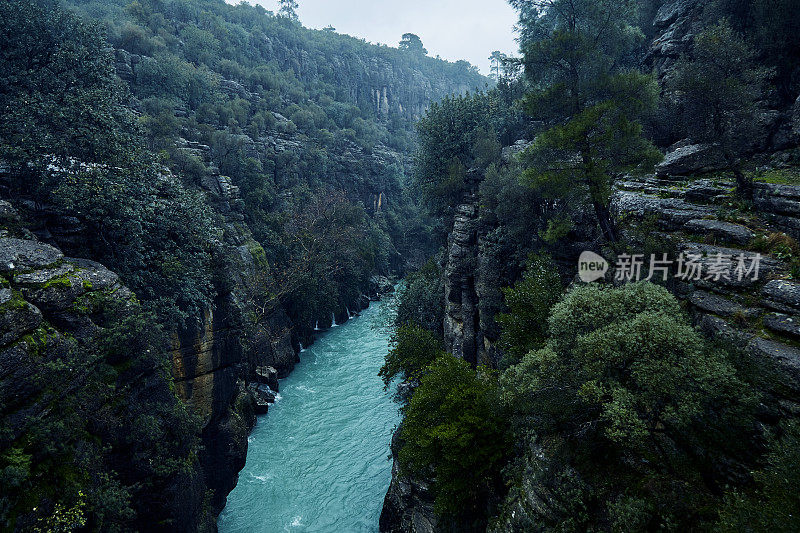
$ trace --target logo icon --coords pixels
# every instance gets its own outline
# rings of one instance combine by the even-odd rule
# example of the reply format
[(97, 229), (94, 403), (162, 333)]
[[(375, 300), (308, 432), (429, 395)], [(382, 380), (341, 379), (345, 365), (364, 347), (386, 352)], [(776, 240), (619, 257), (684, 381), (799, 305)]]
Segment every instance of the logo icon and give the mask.
[(579, 278), (586, 283), (590, 283), (603, 278), (609, 269), (609, 264), (602, 256), (590, 251), (584, 251), (579, 258), (578, 270)]

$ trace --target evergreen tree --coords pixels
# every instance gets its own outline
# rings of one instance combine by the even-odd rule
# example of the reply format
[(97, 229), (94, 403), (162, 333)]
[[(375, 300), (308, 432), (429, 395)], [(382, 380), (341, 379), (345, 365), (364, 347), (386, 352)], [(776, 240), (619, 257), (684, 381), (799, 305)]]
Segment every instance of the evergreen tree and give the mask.
[(506, 56), (499, 51), (494, 51), (489, 58), (491, 62), (490, 67), (490, 77), (496, 81), (499, 81), (504, 70), (504, 64)]
[(412, 33), (404, 33), (401, 41), (399, 44), (399, 49), (415, 53), (421, 55), (427, 55), (428, 51), (424, 47), (420, 37)]
[(280, 0), (280, 11), (281, 16), (293, 21), (298, 21), (297, 9), (299, 6), (296, 0)]
[(697, 142), (714, 143), (718, 146), (728, 166), (735, 176), (739, 193), (746, 198), (752, 196), (752, 179), (746, 177), (741, 168), (741, 154), (749, 149), (757, 124), (752, 118), (759, 110), (765, 79), (771, 71), (757, 65), (754, 50), (731, 27), (726, 19), (719, 24), (706, 29), (696, 37), (692, 58), (683, 57), (678, 63), (670, 83), (674, 96), (682, 108), (683, 123), (687, 125), (689, 135)]
[(498, 114), (498, 102), (495, 94), (477, 93), (472, 95), (449, 97), (431, 105), (426, 115), (417, 124), (420, 148), (417, 157), (414, 177), (431, 209), (437, 213), (448, 213), (463, 200), (464, 194), (472, 192), (477, 181), (475, 172), (470, 175), (469, 170), (482, 171), (498, 158), (500, 149), (493, 121)]
[(553, 0), (532, 2), (515, 0), (511, 3), (520, 10), (521, 42), (526, 73), (533, 89), (525, 98), (525, 107), (531, 117), (545, 124), (546, 129), (524, 155), (527, 168), (523, 176), (524, 181), (557, 197), (575, 195), (590, 202), (605, 238), (615, 242), (617, 235), (609, 210), (611, 189), (616, 176), (621, 172), (636, 166), (653, 164), (660, 156), (654, 146), (643, 137), (639, 117), (656, 107), (658, 89), (654, 79), (630, 67), (632, 53), (642, 33), (633, 26), (636, 20), (636, 2), (632, 0)]

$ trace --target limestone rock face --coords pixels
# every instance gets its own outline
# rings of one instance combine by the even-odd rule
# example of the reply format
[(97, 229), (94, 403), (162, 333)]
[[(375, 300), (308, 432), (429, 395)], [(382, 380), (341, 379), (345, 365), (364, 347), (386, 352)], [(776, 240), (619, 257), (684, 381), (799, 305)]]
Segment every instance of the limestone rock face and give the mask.
[(747, 245), (755, 236), (752, 230), (742, 225), (733, 223), (716, 220), (700, 219), (694, 219), (687, 222), (684, 226), (686, 230), (694, 233), (709, 234), (728, 242), (741, 245)]
[(800, 283), (783, 280), (773, 280), (766, 283), (762, 290), (763, 300), (765, 306), (781, 311), (797, 313), (800, 313)]
[(49, 245), (33, 241), (13, 238), (0, 239), (0, 273), (5, 273), (35, 269), (39, 269), (53, 264), (63, 259), (64, 255), (61, 251)]
[[(687, 303), (696, 323), (709, 335), (725, 338), (742, 347), (755, 359), (768, 361), (782, 371), (784, 391), (792, 391), (793, 398), (783, 398), (786, 409), (795, 409), (800, 388), (800, 351), (794, 345), (800, 334), (800, 283), (788, 279), (789, 266), (779, 258), (747, 249), (757, 229), (760, 233), (785, 231), (791, 236), (800, 236), (800, 186), (755, 183), (754, 202), (755, 209), (750, 218), (739, 217), (740, 224), (716, 219), (717, 211), (714, 205), (730, 203), (733, 193), (733, 182), (702, 180), (686, 183), (646, 178), (621, 181), (611, 203), (619, 215), (635, 213), (635, 220), (645, 216), (655, 216), (657, 225), (673, 243), (677, 253), (694, 255), (706, 274), (719, 258), (731, 258), (732, 269), (743, 258), (745, 267), (753, 265), (758, 257), (758, 271), (741, 277), (733, 275), (716, 278), (707, 276), (674, 284), (673, 292)], [(725, 246), (697, 242), (698, 236), (705, 240), (721, 241)]]
[(477, 200), (457, 205), (453, 228), (448, 240), (448, 258), (444, 274), (445, 278), (444, 288), (445, 292), (445, 314), (444, 333), (446, 349), (455, 356), (473, 363), (477, 362), (479, 341), (477, 337), (480, 333), (477, 327), (479, 322), (476, 286), (476, 275), (478, 250), (477, 233), (477, 221), (478, 211)]
[(658, 9), (652, 25), (658, 30), (652, 42), (646, 59), (652, 65), (661, 76), (669, 75), (669, 69), (681, 55), (690, 51), (696, 33), (701, 30), (699, 18), (708, 0), (668, 0)]
[(384, 533), (433, 533), (440, 530), (438, 520), (433, 509), (433, 495), (427, 482), (421, 480), (405, 478), (400, 475), (398, 462), (396, 453), (399, 445), (399, 431), (393, 436), (392, 447), (393, 460), (392, 473), (392, 480), (385, 498), (379, 521), (379, 532)]
[(719, 169), (724, 167), (724, 161), (712, 145), (706, 144), (684, 144), (677, 147), (666, 155), (664, 159), (656, 168), (656, 173), (660, 176), (666, 176), (670, 177), (681, 176), (685, 176)]
[[(107, 302), (112, 302), (123, 310), (136, 308), (131, 292), (119, 282), (117, 275), (98, 263), (65, 257), (57, 247), (34, 240), (0, 237), (0, 250), (3, 256), (0, 278), (0, 399), (2, 423), (14, 439), (28, 435), (37, 422), (53, 415), (51, 383), (42, 382), (42, 376), (53, 376), (41, 369), (51, 366), (61, 369), (58, 377), (66, 382), (54, 390), (65, 391), (80, 390), (94, 366), (89, 359), (72, 358), (75, 352), (93, 354), (106, 326), (100, 308)], [(149, 409), (163, 401), (167, 405), (176, 401), (168, 385), (151, 361), (126, 374), (122, 370), (119, 377), (125, 386), (118, 387), (119, 402), (135, 413), (139, 411), (141, 405), (147, 403)], [(204, 491), (198, 472), (187, 472), (163, 488), (163, 508), (153, 509), (153, 513), (167, 513), (187, 530), (196, 529), (202, 512), (202, 497), (195, 498)], [(118, 473), (125, 475), (123, 466)]]

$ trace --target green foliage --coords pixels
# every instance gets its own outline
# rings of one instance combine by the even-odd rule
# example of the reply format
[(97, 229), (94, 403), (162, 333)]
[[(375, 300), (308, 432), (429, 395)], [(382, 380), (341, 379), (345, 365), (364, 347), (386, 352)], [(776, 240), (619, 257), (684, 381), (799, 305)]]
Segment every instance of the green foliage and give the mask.
[(70, 531), (84, 527), (110, 531), (148, 528), (175, 515), (174, 502), (163, 499), (164, 494), (186, 490), (180, 486), (191, 481), (199, 447), (199, 423), (170, 389), (168, 339), (151, 313), (110, 299), (103, 299), (94, 311), (104, 327), (90, 343), (82, 343), (46, 331), (34, 359), (23, 358), (15, 387), (34, 392), (36, 400), (23, 420), (15, 415), (18, 399), (10, 398), (0, 419), (0, 483), (4, 487), (0, 503), (0, 525), (13, 530)]
[(410, 53), (422, 55), (427, 55), (428, 51), (424, 47), (422, 41), (418, 35), (410, 33), (404, 33), (399, 44), (399, 49)]
[(549, 323), (550, 336), (546, 346), (525, 356), (520, 364), (505, 371), (503, 383), (520, 435), (534, 435), (550, 466), (575, 479), (576, 490), (584, 482), (591, 488), (580, 496), (589, 513), (580, 528), (591, 528), (607, 519), (617, 523), (620, 530), (658, 528), (688, 530), (713, 519), (720, 489), (742, 474), (738, 465), (751, 460), (748, 442), (753, 438), (755, 397), (747, 391), (726, 353), (710, 345), (684, 318), (677, 301), (664, 289), (647, 282), (606, 290), (593, 285), (575, 289), (554, 307)]
[(498, 107), (497, 98), (491, 93), (477, 93), (473, 95), (450, 97), (432, 105), (425, 116), (417, 124), (420, 148), (417, 154), (414, 178), (429, 205), (436, 214), (448, 214), (462, 199), (462, 195), (476, 185), (468, 183), (468, 171), (485, 169), (498, 158), (500, 148), (492, 121)]
[[(341, 191), (352, 206), (367, 205), (360, 215), (364, 239), (350, 239), (348, 247), (335, 250), (338, 259), (350, 257), (334, 281), (314, 277), (331, 265), (324, 265), (313, 273), (299, 270), (297, 282), (290, 283), (291, 319), (303, 326), (353, 305), (364, 284), (364, 268), (388, 273), (402, 267), (398, 257), (426, 257), (437, 247), (414, 196), (405, 192), (406, 153), (414, 149), (413, 115), (401, 86), (414, 92), (420, 76), (431, 83), (423, 89), (435, 99), (461, 87), (480, 87), (486, 80), (467, 65), (455, 64), (325, 31), (308, 30), (296, 23), (296, 1), (282, 2), (278, 16), (247, 4), (231, 5), (219, 0), (118, 2), (109, 0), (73, 0), (76, 10), (102, 20), (119, 64), (130, 62), (131, 72), (123, 76), (133, 96), (141, 103), (138, 124), (143, 130), (148, 150), (160, 152), (160, 164), (167, 164), (185, 188), (214, 188), (213, 166), (241, 190), (241, 198), (230, 205), (252, 230), (276, 279), (309, 256), (298, 243), (293, 223), (315, 196)], [(189, 227), (217, 242), (221, 221), (213, 221), (210, 228), (191, 208), (178, 242), (191, 242), (192, 257), (161, 249), (161, 256), (175, 256), (162, 266), (169, 276), (182, 270), (188, 281), (176, 307), (185, 318), (214, 296), (206, 291), (207, 267), (224, 252), (200, 242)], [(154, 235), (142, 250), (119, 250), (97, 257), (116, 270), (123, 270), (106, 256), (135, 259), (147, 255), (149, 246), (164, 244)], [(369, 81), (389, 70), (399, 81), (396, 93), (376, 96)], [(198, 151), (175, 142), (177, 135), (211, 149)], [(138, 292), (147, 286), (126, 275), (124, 280)], [(165, 221), (142, 220), (143, 228), (159, 227)], [(138, 228), (140, 209), (137, 205), (129, 211)], [(378, 213), (369, 200), (376, 195), (383, 199)], [(123, 242), (115, 235), (103, 235), (111, 243)], [(74, 193), (72, 185), (62, 192), (66, 198)], [(124, 186), (121, 195), (136, 199)], [(342, 232), (352, 236), (350, 224)], [(150, 172), (147, 181), (159, 180)]]
[(406, 277), (405, 284), (400, 290), (396, 321), (397, 327), (414, 324), (431, 331), (440, 336), (443, 335), (444, 311), (444, 290), (441, 270), (435, 258), (431, 258), (419, 271), (410, 274)]
[(543, 122), (547, 128), (526, 152), (524, 162), (527, 167), (522, 180), (552, 197), (589, 198), (606, 240), (616, 241), (617, 236), (608, 208), (614, 178), (621, 172), (638, 166), (649, 167), (660, 159), (660, 154), (644, 136), (639, 119), (656, 107), (658, 88), (654, 79), (627, 67), (628, 59), (641, 35), (635, 28), (636, 6), (634, 1), (554, 0), (546, 2), (513, 2), (521, 11), (523, 61), (533, 90), (525, 98), (526, 111), (534, 118)]
[(766, 252), (787, 263), (789, 267), (789, 271), (793, 279), (800, 279), (800, 244), (792, 237), (784, 233), (771, 233), (767, 235), (758, 235), (750, 242), (750, 248), (755, 251)]
[(683, 123), (687, 125), (687, 133), (698, 142), (716, 143), (736, 176), (739, 192), (745, 195), (751, 194), (752, 178), (746, 178), (740, 168), (741, 154), (751, 147), (751, 139), (757, 127), (757, 122), (751, 118), (763, 108), (762, 100), (765, 80), (771, 71), (758, 65), (754, 49), (742, 37), (733, 30), (726, 19), (717, 25), (706, 28), (696, 36), (691, 59), (684, 56), (677, 64), (670, 85), (682, 108)]
[(793, 0), (715, 0), (706, 7), (705, 14), (707, 20), (715, 22), (728, 19), (735, 30), (745, 35), (748, 39), (759, 51), (760, 60), (770, 66), (774, 66), (777, 71), (775, 86), (784, 100), (797, 98), (792, 85), (792, 73), (800, 56), (800, 33), (796, 32), (800, 24), (800, 15)]
[(99, 29), (49, 2), (16, 1), (3, 3), (0, 30), (7, 34), (0, 67), (12, 84), (0, 87), (0, 105), (11, 111), (0, 127), (7, 128), (0, 136), (0, 157), (11, 165), (11, 193), (16, 196), (33, 196), (79, 219), (89, 231), (85, 246), (67, 252), (80, 256), (90, 255), (119, 272), (124, 280), (143, 299), (157, 301), (163, 319), (180, 324), (197, 313), (212, 298), (209, 268), (215, 230), (199, 195), (188, 192), (178, 180), (165, 175), (153, 157), (141, 149), (139, 131), (130, 112), (122, 104), (124, 92), (115, 77), (113, 62)]
[[(3, 111), (3, 119), (0, 123), (0, 158), (15, 169), (44, 168), (51, 164), (64, 165), (73, 157), (86, 162), (124, 163), (131, 134), (121, 129), (119, 124), (131, 121), (130, 111), (120, 105), (125, 93), (117, 82), (111, 58), (98, 26), (84, 21), (59, 7), (55, 0), (10, 0), (0, 3), (0, 39), (4, 43), (0, 55), (0, 107)], [(27, 182), (27, 188), (45, 185)]]
[(509, 312), (497, 315), (496, 319), (502, 330), (501, 341), (504, 357), (501, 366), (507, 366), (518, 363), (529, 351), (542, 347), (547, 335), (547, 321), (552, 308), (562, 295), (562, 283), (557, 270), (548, 256), (532, 254), (529, 258), (524, 276), (512, 287), (503, 288), (503, 292)]
[(280, 0), (280, 14), (288, 19), (293, 21), (297, 21), (298, 17), (296, 11), (299, 6), (295, 0)]
[(395, 377), (402, 375), (404, 380), (408, 382), (418, 381), (426, 372), (428, 367), (438, 358), (444, 354), (442, 342), (433, 332), (412, 324), (407, 324), (399, 327), (392, 339), (392, 346), (379, 373), (387, 389)]
[(790, 532), (800, 530), (800, 501), (796, 490), (800, 485), (800, 472), (797, 467), (800, 462), (800, 427), (796, 421), (789, 421), (784, 424), (782, 437), (772, 439), (766, 467), (753, 474), (758, 487), (750, 491), (733, 491), (728, 493), (717, 527), (717, 531), (732, 532), (746, 531), (767, 532)]
[(445, 354), (436, 360), (424, 374), (405, 411), (405, 418), (399, 434), (404, 443), (399, 453), (400, 469), (423, 476), (430, 475), (434, 476), (435, 505), (439, 514), (454, 515), (478, 521), (485, 517), (488, 510), (488, 498), (500, 487), (500, 472), (509, 450), (509, 437), (503, 419), (497, 409), (499, 404), (497, 378), (484, 366), (476, 372), (468, 363)]

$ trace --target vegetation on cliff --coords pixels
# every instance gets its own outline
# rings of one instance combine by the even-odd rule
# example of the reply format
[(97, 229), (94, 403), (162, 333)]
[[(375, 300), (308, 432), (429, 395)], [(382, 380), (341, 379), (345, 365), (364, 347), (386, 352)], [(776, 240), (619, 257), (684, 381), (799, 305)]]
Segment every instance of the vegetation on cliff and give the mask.
[[(776, 254), (766, 283), (720, 286), (662, 281), (592, 286), (578, 284), (575, 266), (582, 250), (595, 250), (613, 259), (630, 254), (673, 253), (680, 238), (709, 255), (727, 245), (766, 252), (763, 241), (794, 242), (770, 225), (791, 215), (787, 203), (778, 216), (766, 197), (773, 189), (753, 180), (766, 174), (790, 175), (798, 161), (796, 127), (790, 124), (799, 94), (796, 37), (778, 43), (764, 37), (770, 32), (780, 35), (800, 20), (785, 2), (672, 2), (656, 0), (621, 2), (547, 0), (510, 2), (519, 10), (523, 76), (512, 67), (497, 72), (500, 84), (486, 93), (441, 102), (421, 122), (417, 181), (432, 212), (454, 228), (436, 263), (444, 275), (421, 284), (423, 273), (414, 276), (415, 290), (401, 293), (404, 321), (415, 325), (412, 341), (404, 337), (391, 353), (392, 374), (408, 371), (401, 398), (409, 425), (402, 425), (395, 448), (401, 479), (431, 486), (441, 529), (509, 531), (793, 530), (800, 509), (796, 495), (796, 390), (797, 335), (765, 328), (775, 315), (753, 308), (771, 284), (792, 283), (791, 255)], [(467, 391), (476, 405), (493, 404), (483, 414), (486, 428), (509, 427), (509, 439), (499, 435), (492, 443), (470, 440), (471, 428), (459, 426), (470, 446), (430, 452), (443, 436), (434, 430), (462, 424), (461, 413), (448, 415), (441, 405)], [(451, 491), (452, 460), (466, 466), (485, 457), (481, 478), (471, 488), (485, 487), (478, 506), (472, 490)], [(428, 502), (422, 490), (393, 502), (390, 488), (386, 518), (399, 516), (407, 505), (423, 515)], [(443, 331), (431, 323), (428, 297), (443, 283)], [(500, 375), (459, 362), (468, 341), (478, 346), (478, 361), (498, 367)], [(702, 180), (691, 187), (677, 183), (713, 169), (723, 181)], [(434, 354), (442, 344), (449, 352), (420, 370), (420, 353)], [(447, 364), (453, 365), (463, 387), (436, 377)], [(673, 182), (646, 177), (667, 151), (658, 171)], [(773, 236), (756, 237), (753, 226)], [(781, 307), (793, 318), (797, 308)], [(792, 393), (780, 389), (790, 380)], [(492, 484), (501, 475), (506, 486)]]
[[(221, 0), (75, 0), (11, 0), (0, 3), (0, 192), (3, 196), (2, 251), (13, 253), (18, 240), (100, 262), (117, 273), (136, 298), (111, 318), (92, 299), (92, 281), (74, 282), (60, 274), (63, 264), (47, 265), (44, 271), (20, 271), (16, 259), (7, 264), (9, 280), (2, 279), (0, 386), (4, 401), (0, 421), (0, 530), (192, 530), (210, 524), (234, 481), (248, 423), (246, 381), (259, 358), (244, 350), (273, 352), (272, 342), (249, 342), (251, 329), (280, 335), (280, 348), (294, 357), (293, 344), (306, 340), (316, 322), (361, 306), (372, 274), (398, 273), (431, 253), (430, 220), (406, 188), (411, 149), (416, 145), (413, 123), (433, 100), (484, 86), (486, 80), (465, 62), (451, 63), (428, 57), (414, 45), (396, 49), (337, 34), (303, 28), (294, 17), (295, 2), (284, 2), (280, 16), (248, 4), (230, 5)], [(57, 303), (18, 292), (19, 276), (42, 276), (41, 291), (59, 295)], [(79, 290), (90, 295), (66, 302)]]

